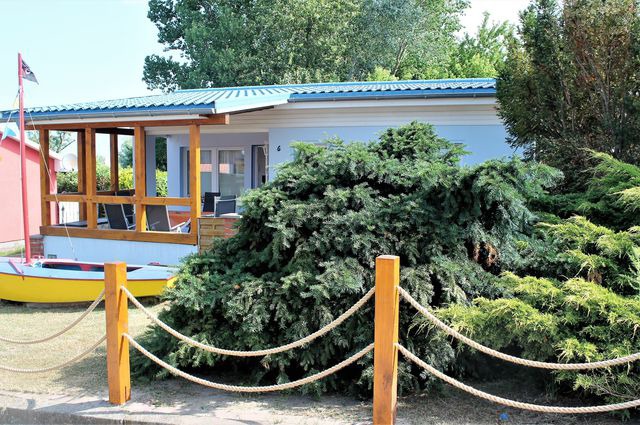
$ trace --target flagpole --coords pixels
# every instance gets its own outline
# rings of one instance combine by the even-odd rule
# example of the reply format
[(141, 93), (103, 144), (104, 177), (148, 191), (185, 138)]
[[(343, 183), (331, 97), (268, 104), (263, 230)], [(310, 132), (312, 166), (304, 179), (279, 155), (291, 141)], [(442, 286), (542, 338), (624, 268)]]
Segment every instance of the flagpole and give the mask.
[(25, 256), (27, 264), (31, 262), (31, 254), (28, 207), (27, 184), (26, 159), (26, 142), (25, 131), (24, 108), (23, 72), (22, 59), (21, 53), (18, 53), (18, 69), (19, 91), (19, 116), (20, 138), (21, 172), (22, 205), (23, 213), (23, 222), (25, 250)]

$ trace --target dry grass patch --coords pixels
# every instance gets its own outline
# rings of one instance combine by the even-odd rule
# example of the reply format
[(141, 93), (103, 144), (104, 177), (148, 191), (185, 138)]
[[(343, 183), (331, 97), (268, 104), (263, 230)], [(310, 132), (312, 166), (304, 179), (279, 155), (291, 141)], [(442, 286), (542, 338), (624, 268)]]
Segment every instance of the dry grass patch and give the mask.
[[(29, 345), (20, 345), (0, 342), (0, 365), (29, 369), (46, 367), (62, 363), (80, 353), (93, 344), (105, 334), (105, 314), (102, 304), (74, 328), (54, 340), (39, 344)], [(106, 371), (106, 352), (104, 343), (80, 362), (66, 368), (46, 373), (32, 374), (22, 374), (0, 371), (0, 380), (3, 389), (28, 392), (72, 394), (79, 393), (100, 393), (107, 390)], [(84, 311), (88, 305), (50, 308), (29, 306), (0, 302), (0, 335), (14, 339), (35, 339), (49, 335), (65, 327)], [(129, 309), (129, 325), (131, 335), (135, 337), (141, 334), (149, 324), (149, 320), (134, 307)], [(163, 307), (158, 304), (150, 307), (156, 314)]]

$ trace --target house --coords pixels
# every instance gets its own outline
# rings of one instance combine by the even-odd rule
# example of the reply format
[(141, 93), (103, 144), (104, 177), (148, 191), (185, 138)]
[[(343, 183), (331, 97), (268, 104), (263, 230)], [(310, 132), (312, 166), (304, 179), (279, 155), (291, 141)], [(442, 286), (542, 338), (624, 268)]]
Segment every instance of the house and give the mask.
[[(202, 208), (202, 193), (219, 192), (223, 195), (235, 195), (262, 185), (277, 173), (278, 166), (292, 158), (291, 142), (298, 141), (321, 143), (329, 137), (337, 136), (349, 141), (374, 139), (381, 130), (415, 120), (432, 123), (440, 135), (455, 142), (464, 143), (472, 153), (464, 161), (471, 163), (513, 154), (506, 142), (506, 131), (496, 112), (496, 87), (494, 79), (460, 79), (417, 81), (329, 83), (181, 90), (172, 93), (125, 99), (36, 108), (31, 109), (29, 117), (40, 131), (41, 143), (47, 144), (49, 130), (78, 132), (79, 193), (59, 195), (43, 194), (40, 202), (46, 210), (53, 201), (80, 202), (83, 221), (81, 226), (66, 228), (46, 223), (41, 227), (46, 256), (73, 257), (73, 252), (83, 253), (81, 260), (105, 261), (120, 260), (136, 263), (158, 262), (173, 265), (183, 256), (196, 251), (198, 241), (197, 226), (192, 224), (190, 233), (161, 232), (149, 230), (147, 208), (154, 205), (167, 206), (173, 218), (181, 216), (196, 224)], [(96, 133), (110, 134), (112, 178), (110, 191), (95, 192), (95, 141)], [(122, 188), (117, 179), (117, 148), (119, 135), (134, 135), (134, 188)], [(135, 212), (135, 230), (108, 229), (98, 217), (98, 205), (110, 203), (132, 205)], [(156, 140), (160, 137), (167, 139), (168, 197), (156, 197), (155, 164)]]
[[(20, 143), (19, 139), (8, 136), (0, 143), (0, 200), (0, 243), (20, 242), (24, 239), (22, 222), (23, 218), (21, 194)], [(40, 154), (39, 145), (27, 140), (26, 147), (26, 158), (27, 186), (29, 213), (29, 229), (31, 234), (38, 234), (42, 223), (40, 187), (41, 183), (40, 168)], [(60, 159), (54, 152), (49, 155), (47, 179), (51, 188), (55, 190), (56, 184), (56, 172)], [(49, 211), (49, 221), (56, 223), (55, 211)]]

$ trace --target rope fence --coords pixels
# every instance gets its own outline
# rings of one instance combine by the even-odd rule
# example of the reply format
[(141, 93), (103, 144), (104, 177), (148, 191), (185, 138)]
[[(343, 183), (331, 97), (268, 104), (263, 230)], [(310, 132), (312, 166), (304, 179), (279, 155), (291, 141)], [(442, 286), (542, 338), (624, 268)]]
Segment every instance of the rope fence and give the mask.
[(578, 414), (601, 413), (640, 407), (640, 399), (638, 399), (626, 402), (608, 405), (577, 407), (546, 406), (516, 401), (509, 399), (496, 396), (482, 391), (454, 379), (436, 369), (420, 359), (403, 346), (398, 344), (397, 348), (405, 357), (431, 374), (457, 388), (477, 397), (496, 403), (510, 407), (542, 413), (569, 414)]
[(48, 372), (63, 368), (71, 365), (79, 361), (84, 358), (92, 352), (106, 340), (106, 335), (105, 335), (87, 349), (81, 353), (74, 357), (60, 364), (52, 366), (42, 368), (32, 369), (27, 369), (17, 368), (6, 366), (0, 365), (0, 370), (16, 373), (27, 374), (35, 374)]
[(138, 343), (129, 334), (124, 334), (130, 344), (148, 358), (174, 375), (181, 377), (197, 384), (216, 389), (232, 392), (254, 393), (282, 391), (308, 384), (326, 377), (346, 367), (360, 359), (373, 350), (374, 344), (372, 343), (343, 361), (323, 371), (301, 379), (286, 383), (274, 385), (262, 386), (241, 386), (216, 383), (187, 373), (165, 362), (154, 355), (147, 350)]
[(438, 328), (453, 337), (475, 349), (489, 355), (515, 364), (536, 368), (555, 370), (590, 370), (615, 366), (632, 362), (640, 359), (640, 353), (635, 353), (625, 356), (602, 361), (581, 363), (552, 363), (530, 360), (506, 354), (483, 345), (463, 335), (446, 324), (439, 319), (425, 307), (421, 305), (405, 290), (401, 286), (398, 289), (401, 296), (420, 313)]
[[(242, 393), (258, 393), (288, 390), (320, 380), (349, 366), (373, 351), (373, 425), (394, 425), (397, 406), (398, 354), (402, 354), (406, 359), (441, 380), (476, 397), (506, 406), (543, 413), (570, 414), (600, 413), (640, 407), (640, 399), (607, 405), (571, 407), (540, 405), (512, 400), (487, 393), (465, 384), (447, 375), (425, 362), (399, 343), (399, 311), (401, 297), (436, 327), (450, 336), (485, 354), (519, 365), (550, 370), (590, 370), (613, 367), (640, 360), (640, 353), (600, 361), (580, 363), (555, 363), (530, 360), (506, 354), (481, 344), (457, 331), (441, 320), (426, 307), (422, 305), (400, 286), (400, 262), (398, 256), (378, 256), (376, 260), (375, 286), (371, 289), (347, 310), (330, 322), (311, 334), (293, 342), (272, 348), (246, 351), (226, 349), (203, 343), (181, 333), (161, 320), (141, 303), (127, 287), (126, 265), (122, 263), (105, 263), (105, 289), (86, 310), (64, 329), (46, 337), (30, 340), (22, 340), (0, 337), (0, 341), (17, 344), (37, 344), (51, 340), (69, 331), (91, 313), (104, 297), (106, 321), (106, 334), (91, 347), (64, 363), (39, 369), (22, 369), (0, 365), (2, 371), (30, 374), (47, 372), (69, 366), (87, 356), (106, 340), (107, 344), (107, 369), (110, 403), (122, 404), (131, 399), (130, 365), (129, 352), (131, 346), (160, 367), (175, 375), (200, 385), (219, 390)], [(361, 349), (339, 363), (324, 370), (294, 381), (274, 385), (244, 386), (219, 383), (192, 375), (168, 363), (145, 348), (128, 333), (128, 305), (129, 301), (159, 327), (180, 341), (202, 350), (220, 355), (242, 357), (254, 357), (271, 355), (302, 347), (335, 329), (361, 309), (371, 298), (375, 299), (375, 322), (374, 342)]]
[(172, 328), (161, 320), (138, 301), (126, 287), (121, 287), (122, 291), (126, 294), (129, 300), (153, 322), (171, 335), (188, 344), (208, 352), (223, 355), (241, 357), (252, 357), (263, 356), (280, 353), (305, 345), (336, 328), (368, 302), (374, 294), (376, 288), (371, 288), (362, 298), (346, 311), (334, 320), (315, 332), (303, 338), (285, 345), (280, 346), (267, 349), (248, 351), (232, 350), (220, 348), (210, 345), (204, 344), (185, 335)]
[(106, 290), (102, 290), (101, 292), (92, 304), (79, 316), (72, 322), (67, 326), (61, 330), (55, 333), (48, 336), (36, 339), (29, 340), (25, 340), (13, 339), (5, 337), (0, 336), (0, 341), (10, 343), (24, 345), (30, 345), (42, 343), (52, 340), (62, 335), (67, 332), (73, 328), (77, 325), (94, 310), (99, 305), (103, 298)]

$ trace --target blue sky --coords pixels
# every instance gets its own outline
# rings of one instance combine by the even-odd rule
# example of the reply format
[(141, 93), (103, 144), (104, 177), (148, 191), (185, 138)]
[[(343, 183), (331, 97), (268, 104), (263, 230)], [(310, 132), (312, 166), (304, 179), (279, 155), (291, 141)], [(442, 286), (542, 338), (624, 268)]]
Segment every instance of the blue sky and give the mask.
[(0, 17), (3, 41), (0, 47), (0, 109), (11, 107), (17, 88), (17, 52), (21, 51), (25, 61), (37, 76), (40, 85), (28, 83), (25, 89), (27, 105), (31, 106), (143, 95), (147, 92), (146, 85), (141, 81), (144, 57), (151, 53), (160, 53), (163, 49), (157, 42), (157, 30), (147, 17), (147, 1), (140, 0), (1, 0), (0, 5)]

